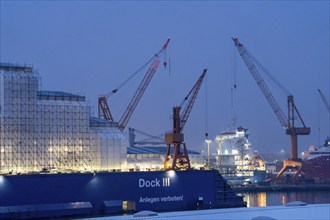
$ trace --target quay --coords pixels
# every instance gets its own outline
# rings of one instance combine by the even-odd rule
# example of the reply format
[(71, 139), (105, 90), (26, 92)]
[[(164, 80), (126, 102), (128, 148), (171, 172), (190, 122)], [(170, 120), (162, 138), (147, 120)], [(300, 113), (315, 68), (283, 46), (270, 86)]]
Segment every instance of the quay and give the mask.
[(233, 190), (236, 192), (261, 192), (280, 191), (297, 191), (316, 190), (325, 190), (330, 191), (330, 185), (328, 184), (303, 184), (299, 185), (287, 184), (261, 185), (257, 185), (251, 184), (249, 185), (232, 185)]

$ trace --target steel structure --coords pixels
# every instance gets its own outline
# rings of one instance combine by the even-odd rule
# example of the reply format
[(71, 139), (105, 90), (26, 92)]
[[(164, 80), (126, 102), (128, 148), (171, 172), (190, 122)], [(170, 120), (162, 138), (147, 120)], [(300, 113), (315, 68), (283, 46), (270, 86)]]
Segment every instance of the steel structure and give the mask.
[(330, 105), (325, 96), (319, 88), (318, 90), (319, 94), (323, 102), (329, 113), (330, 113)]
[(126, 148), (125, 139), (122, 133), (114, 123), (90, 117), (91, 109), (84, 96), (62, 92), (46, 91), (39, 91), (40, 83), (39, 73), (30, 67), (1, 63), (0, 66), (0, 173), (17, 173), (40, 172), (66, 172), (79, 171), (108, 170), (124, 168), (126, 161)]
[[(271, 107), (285, 131), (287, 135), (290, 135), (291, 141), (291, 149), (290, 160), (284, 161), (284, 165), (282, 169), (277, 176), (279, 176), (289, 167), (301, 167), (301, 163), (299, 162), (298, 153), (298, 144), (297, 135), (310, 135), (310, 127), (306, 127), (306, 126), (301, 116), (294, 103), (294, 99), (292, 95), (289, 95), (287, 99), (288, 105), (288, 118), (285, 117), (285, 115), (279, 106), (260, 74), (253, 61), (251, 57), (244, 47), (237, 38), (232, 38), (236, 47), (237, 47), (239, 53), (250, 72), (251, 73), (262, 92)], [(304, 127), (295, 127), (295, 113), (297, 114), (303, 126)]]
[[(129, 103), (124, 113), (120, 119), (118, 123), (118, 127), (122, 132), (126, 126), (136, 107), (145, 91), (156, 71), (160, 63), (160, 55), (166, 52), (170, 39), (168, 37), (168, 39), (165, 43), (160, 51), (154, 55), (154, 56), (147, 64), (151, 62), (152, 62), (149, 68), (139, 86)], [(107, 98), (114, 93), (115, 93), (119, 90), (117, 88), (110, 93), (106, 96), (100, 96), (98, 100), (98, 110), (99, 118), (103, 118), (110, 121), (114, 121), (109, 107), (107, 103)], [(166, 62), (164, 62), (165, 67), (166, 66)]]
[[(197, 96), (207, 71), (205, 68), (203, 72), (193, 87), (183, 101), (180, 106), (173, 107), (173, 132), (165, 134), (165, 140), (167, 144), (167, 147), (164, 164), (164, 169), (178, 170), (181, 169), (190, 169), (191, 167), (188, 153), (186, 145), (184, 142), (184, 135), (182, 132), (191, 112), (192, 108)], [(180, 110), (184, 104), (186, 104), (182, 113), (180, 115)], [(173, 153), (171, 153), (171, 145), (173, 145)], [(170, 160), (173, 162), (170, 165)]]

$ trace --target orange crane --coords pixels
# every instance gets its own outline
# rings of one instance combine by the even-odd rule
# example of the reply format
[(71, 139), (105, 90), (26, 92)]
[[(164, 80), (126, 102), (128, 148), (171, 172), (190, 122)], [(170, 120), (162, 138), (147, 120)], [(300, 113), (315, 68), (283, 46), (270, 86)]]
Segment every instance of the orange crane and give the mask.
[[(293, 95), (289, 95), (287, 98), (288, 108), (288, 119), (285, 115), (279, 106), (260, 74), (253, 61), (251, 57), (244, 47), (238, 40), (237, 38), (232, 38), (237, 49), (242, 59), (246, 65), (262, 92), (278, 119), (285, 131), (287, 135), (290, 135), (291, 139), (291, 152), (289, 160), (283, 161), (283, 167), (279, 173), (277, 177), (284, 173), (288, 168), (300, 169), (302, 165), (301, 161), (298, 157), (298, 144), (297, 135), (310, 135), (310, 127), (306, 127), (306, 126), (299, 112), (294, 103)], [(295, 120), (296, 119), (295, 112), (297, 114), (303, 126), (304, 127), (295, 127)]]
[[(149, 68), (139, 86), (129, 103), (124, 113), (120, 119), (118, 123), (118, 128), (123, 131), (127, 124), (130, 118), (141, 98), (150, 82), (156, 71), (160, 63), (160, 55), (166, 52), (170, 39), (168, 38), (161, 50), (152, 57), (143, 67), (138, 70), (140, 70), (150, 63), (151, 63)], [(104, 96), (100, 96), (98, 99), (98, 117), (107, 120), (114, 122), (114, 120), (107, 102), (107, 98), (118, 91), (118, 88), (113, 90), (108, 94)], [(166, 60), (164, 64), (166, 68)], [(126, 80), (122, 85), (128, 81)]]
[[(205, 68), (203, 72), (193, 87), (180, 105), (173, 107), (173, 129), (171, 133), (165, 133), (165, 140), (167, 144), (167, 147), (164, 164), (164, 170), (171, 170), (190, 169), (191, 167), (187, 149), (186, 145), (184, 142), (184, 135), (182, 132), (185, 125), (187, 121), (199, 91), (201, 87), (202, 83), (207, 71)], [(180, 114), (181, 109), (186, 102), (186, 104), (182, 113)], [(171, 145), (173, 145), (173, 154), (171, 154)], [(169, 163), (172, 158), (172, 164)]]

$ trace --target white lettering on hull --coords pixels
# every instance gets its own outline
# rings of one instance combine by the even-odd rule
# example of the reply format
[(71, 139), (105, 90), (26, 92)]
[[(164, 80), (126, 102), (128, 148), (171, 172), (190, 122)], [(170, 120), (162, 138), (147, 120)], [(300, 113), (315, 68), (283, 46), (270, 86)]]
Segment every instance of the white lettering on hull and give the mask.
[(170, 185), (170, 178), (162, 178), (162, 185), (160, 184), (160, 180), (157, 178), (156, 178), (152, 180), (147, 180), (140, 178), (139, 181), (138, 186), (139, 184), (139, 188), (147, 188), (164, 187), (169, 187)]
[(175, 196), (159, 197), (141, 197), (140, 196), (139, 203), (150, 203), (150, 204), (158, 202), (178, 202), (183, 201), (183, 195), (179, 196)]

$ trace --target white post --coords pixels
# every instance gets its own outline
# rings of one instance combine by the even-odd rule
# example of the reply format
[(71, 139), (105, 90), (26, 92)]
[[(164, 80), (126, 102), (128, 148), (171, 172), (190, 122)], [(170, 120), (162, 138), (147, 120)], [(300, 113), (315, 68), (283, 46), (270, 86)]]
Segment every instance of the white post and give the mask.
[(208, 157), (207, 164), (209, 170), (210, 168), (210, 144), (212, 141), (208, 139), (205, 140), (205, 141), (207, 145), (208, 151)]

